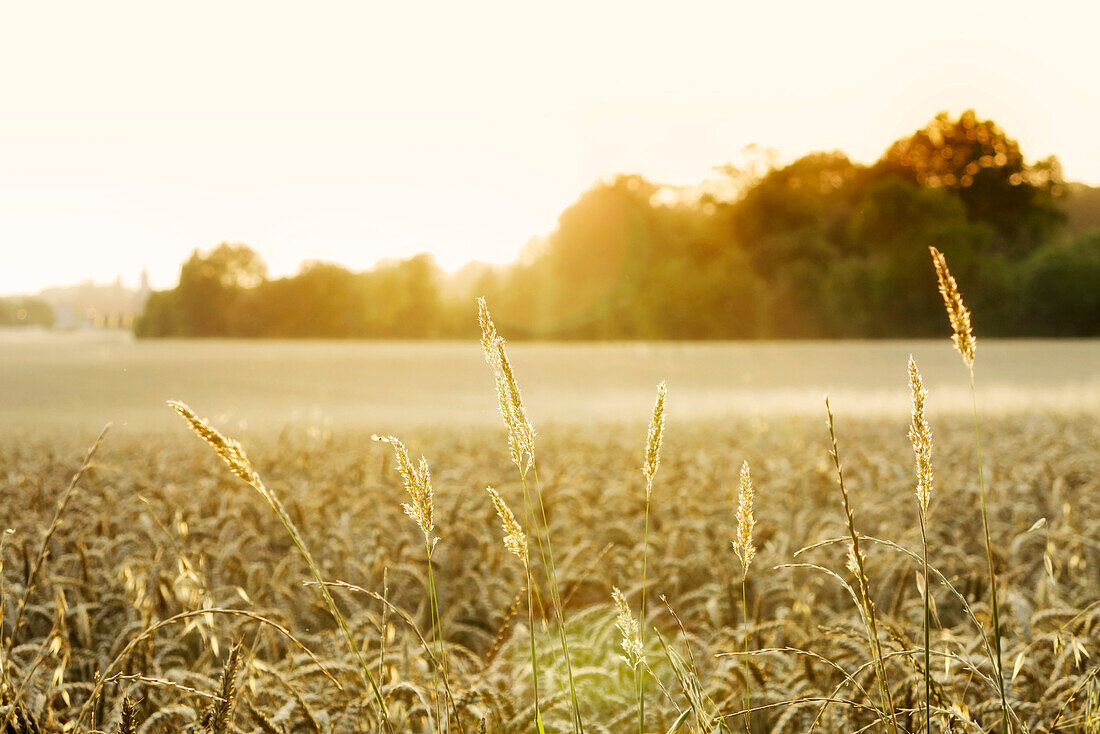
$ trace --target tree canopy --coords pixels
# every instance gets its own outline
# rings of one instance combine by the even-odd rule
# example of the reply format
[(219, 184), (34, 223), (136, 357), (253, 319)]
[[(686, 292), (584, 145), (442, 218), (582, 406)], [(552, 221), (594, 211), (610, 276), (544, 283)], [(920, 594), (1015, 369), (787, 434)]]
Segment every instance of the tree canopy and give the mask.
[(664, 186), (637, 175), (620, 175), (594, 185), (561, 213), (553, 233), (532, 243), (516, 262), (504, 268), (471, 267), (452, 279), (426, 254), (356, 273), (330, 263), (307, 263), (293, 277), (269, 279), (260, 255), (242, 245), (223, 244), (206, 254), (196, 250), (182, 268), (178, 288), (153, 294), (135, 330), (141, 336), (412, 337), (464, 337), (474, 334), (473, 297), (486, 295), (499, 321), (516, 337), (562, 339), (690, 339), (925, 336), (941, 334), (945, 325), (928, 255), (929, 245), (946, 253), (985, 334), (1100, 334), (1100, 240), (1097, 233), (1069, 232), (1061, 206), (1065, 185), (1055, 158), (1028, 164), (1017, 143), (992, 121), (980, 119), (971, 109), (954, 119), (942, 112), (921, 129), (893, 143), (876, 163), (862, 166), (840, 152), (814, 152), (784, 166), (758, 154), (748, 168), (723, 167), (717, 185), (692, 189)]

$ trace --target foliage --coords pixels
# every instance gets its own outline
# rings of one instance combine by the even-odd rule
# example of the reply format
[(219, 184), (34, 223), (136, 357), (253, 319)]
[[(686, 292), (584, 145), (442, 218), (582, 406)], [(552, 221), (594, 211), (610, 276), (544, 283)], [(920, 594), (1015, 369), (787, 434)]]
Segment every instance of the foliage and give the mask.
[(1035, 334), (1058, 336), (1069, 335), (1100, 336), (1100, 228), (1068, 242), (1055, 243), (1039, 249), (1027, 262), (1024, 272), (1024, 290), (1028, 324)]
[[(1016, 141), (971, 110), (954, 119), (942, 112), (925, 127), (891, 145), (877, 163), (865, 167), (839, 152), (814, 152), (783, 167), (763, 158), (746, 171), (726, 166), (717, 185), (695, 189), (662, 186), (639, 175), (620, 175), (594, 185), (562, 212), (552, 233), (534, 242), (508, 267), (470, 266), (473, 277), (445, 276), (428, 254), (382, 264), (361, 274), (328, 263), (306, 263), (295, 276), (268, 280), (260, 256), (241, 245), (224, 244), (206, 254), (196, 251), (183, 267), (178, 288), (152, 295), (135, 331), (140, 336), (210, 336), (374, 338), (470, 337), (476, 332), (466, 305), (475, 296), (486, 296), (503, 324), (518, 338), (573, 339), (716, 339), (928, 336), (941, 332), (937, 298), (928, 288), (927, 247), (938, 247), (968, 284), (968, 294), (989, 335), (1084, 335), (1096, 333), (1095, 272), (1088, 237), (1070, 243), (1060, 202), (1065, 187), (1056, 159), (1027, 163)], [(1078, 209), (1088, 203), (1079, 196), (1066, 200)], [(1075, 209), (1074, 222), (1089, 221)]]
[(33, 326), (50, 327), (54, 325), (55, 319), (54, 309), (49, 303), (35, 298), (0, 298), (0, 327), (19, 326)]

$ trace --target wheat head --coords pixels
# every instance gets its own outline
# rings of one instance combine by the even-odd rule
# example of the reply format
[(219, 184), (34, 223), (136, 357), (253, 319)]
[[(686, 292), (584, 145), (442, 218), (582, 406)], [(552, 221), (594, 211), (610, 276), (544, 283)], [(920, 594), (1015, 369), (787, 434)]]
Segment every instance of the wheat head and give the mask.
[(746, 573), (756, 553), (752, 533), (755, 523), (753, 507), (754, 491), (748, 462), (744, 461), (740, 469), (738, 499), (737, 521), (738, 527), (737, 536), (733, 543), (734, 549)]
[(920, 504), (922, 513), (927, 514), (934, 481), (932, 463), (933, 441), (932, 431), (926, 419), (925, 408), (927, 392), (923, 386), (921, 375), (911, 355), (908, 362), (908, 372), (912, 403), (911, 423), (908, 435), (911, 441), (915, 457), (917, 482), (916, 494)]
[(956, 349), (969, 369), (973, 370), (976, 342), (971, 326), (970, 313), (964, 303), (956, 281), (949, 271), (945, 257), (936, 247), (930, 247), (939, 286), (939, 292), (943, 298), (948, 318), (953, 331), (952, 340)]

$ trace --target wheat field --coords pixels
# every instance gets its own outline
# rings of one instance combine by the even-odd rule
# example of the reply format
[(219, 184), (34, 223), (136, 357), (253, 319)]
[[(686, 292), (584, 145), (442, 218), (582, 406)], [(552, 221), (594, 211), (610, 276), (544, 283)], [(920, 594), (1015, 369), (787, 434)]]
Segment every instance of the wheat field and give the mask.
[[(101, 731), (112, 727), (124, 694), (136, 700), (144, 731), (181, 731), (198, 720), (210, 699), (177, 686), (215, 695), (222, 662), (234, 641), (245, 643), (234, 727), (243, 731), (269, 731), (250, 711), (260, 712), (277, 731), (374, 731), (376, 712), (333, 623), (284, 531), (262, 501), (197, 441), (121, 439), (108, 435), (59, 527), (10, 659), (10, 687), (23, 685), (26, 710), (46, 732), (72, 721), (100, 674), (133, 676), (105, 686), (92, 712)], [(668, 427), (653, 494), (649, 552), (650, 624), (682, 661), (693, 655), (703, 692), (725, 716), (743, 709), (742, 649), (739, 565), (734, 553), (737, 475), (742, 458), (754, 467), (758, 553), (747, 579), (751, 646), (761, 650), (750, 657), (757, 731), (804, 732), (834, 689), (849, 675), (871, 690), (857, 612), (841, 588), (816, 570), (775, 567), (804, 560), (844, 573), (844, 547), (828, 545), (793, 558), (799, 549), (845, 533), (822, 420)], [(1100, 425), (1091, 420), (1030, 417), (1003, 420), (982, 447), (990, 458), (991, 515), (1005, 602), (1006, 649), (1013, 705), (1031, 731), (1087, 731), (1100, 630), (1098, 488)], [(403, 489), (386, 447), (352, 431), (318, 439), (294, 431), (247, 447), (258, 471), (279, 493), (326, 577), (376, 592), (392, 604), (350, 589), (333, 590), (385, 693), (397, 730), (433, 731), (430, 658), (404, 614), (427, 636), (431, 625), (420, 530), (402, 513)], [(463, 433), (422, 430), (405, 438), (412, 451), (433, 456), (439, 543), (433, 554), (452, 682), (464, 729), (530, 732), (532, 696), (521, 568), (502, 546), (487, 483), (518, 508), (521, 494), (501, 432)], [(557, 431), (541, 435), (544, 491), (587, 731), (626, 731), (637, 724), (630, 667), (621, 658), (610, 589), (617, 585), (636, 603), (641, 575), (644, 481), (639, 471), (644, 425), (632, 432)], [(892, 421), (836, 420), (860, 530), (915, 551), (920, 546), (905, 416)], [(965, 419), (937, 422), (939, 481), (931, 509), (931, 561), (987, 620), (972, 437)], [(4, 544), (6, 628), (58, 499), (80, 458), (45, 438), (2, 448), (3, 505), (18, 531)], [(918, 646), (920, 599), (915, 562), (887, 548), (872, 546), (865, 552), (888, 651)], [(933, 670), (945, 707), (989, 728), (996, 722), (996, 699), (955, 659), (938, 659)], [(550, 613), (540, 609), (535, 623), (547, 731), (569, 731), (567, 690)], [(650, 682), (646, 731), (668, 731), (691, 704), (652, 632), (646, 652), (660, 685)], [(981, 638), (951, 594), (937, 588), (935, 645), (982, 668)], [(146, 639), (110, 671), (124, 645), (156, 621), (203, 608), (242, 609), (282, 625), (319, 658), (320, 666), (280, 632), (251, 618), (211, 614), (189, 618)], [(914, 660), (899, 656), (890, 668), (900, 710), (916, 709), (922, 693)], [(821, 731), (854, 731), (876, 719), (867, 709), (835, 704), (826, 711)], [(868, 705), (857, 687), (836, 694)], [(657, 596), (663, 594), (684, 625), (682, 629)], [(744, 730), (738, 716), (730, 717), (729, 731)]]
[[(968, 414), (956, 404), (937, 407), (939, 362), (924, 376), (900, 359), (890, 377), (914, 403), (898, 410), (894, 396), (869, 409), (843, 390), (811, 409), (716, 416), (678, 409), (675, 380), (639, 396), (633, 420), (540, 419), (521, 397), (526, 354), (514, 361), (483, 310), (484, 404), (504, 423), (397, 420), (400, 438), (337, 422), (320, 432), (307, 422), (243, 432), (177, 404), (176, 430), (112, 430), (82, 449), (67, 426), (8, 432), (0, 442), (2, 669), (0, 732), (41, 732), (737, 732), (1100, 732), (1100, 503), (1100, 424), (1086, 399), (1073, 410), (1016, 403)], [(975, 346), (959, 338), (967, 368)]]

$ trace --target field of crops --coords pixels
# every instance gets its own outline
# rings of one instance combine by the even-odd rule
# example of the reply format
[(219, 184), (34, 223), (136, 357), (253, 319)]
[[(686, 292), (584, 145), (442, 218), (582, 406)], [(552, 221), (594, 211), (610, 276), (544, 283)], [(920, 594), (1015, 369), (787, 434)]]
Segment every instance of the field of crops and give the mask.
[[(120, 333), (26, 334), (0, 331), (0, 429), (32, 436), (46, 430), (89, 441), (108, 420), (117, 431), (178, 429), (163, 401), (181, 398), (231, 432), (278, 431), (286, 427), (359, 428), (382, 433), (431, 424), (459, 429), (499, 425), (491, 378), (477, 342), (371, 342), (183, 340), (135, 341)], [(666, 380), (670, 390), (669, 421), (691, 423), (701, 419), (729, 420), (737, 416), (820, 416), (822, 395), (828, 393), (842, 412), (864, 416), (899, 416), (908, 410), (905, 360), (912, 353), (926, 378), (932, 413), (971, 413), (967, 376), (948, 339), (821, 342), (587, 343), (566, 344), (512, 343), (509, 347), (533, 420), (540, 426), (646, 422), (656, 382)], [(1053, 411), (1096, 414), (1100, 409), (1100, 340), (983, 340), (977, 385), (980, 409), (986, 413)]]
[[(644, 731), (798, 732), (923, 731), (926, 684), (934, 731), (999, 731), (1006, 715), (1013, 731), (1097, 731), (1100, 712), (1095, 651), (1100, 648), (1100, 424), (1085, 398), (1077, 410), (1027, 409), (1027, 390), (1018, 389), (1016, 411), (1005, 407), (979, 415), (992, 547), (999, 592), (1005, 707), (998, 692), (973, 422), (954, 408), (934, 414), (949, 360), (929, 358), (935, 478), (927, 525), (931, 596), (928, 683), (923, 668), (921, 541), (903, 355), (891, 368), (899, 393), (867, 412), (851, 395), (833, 399), (840, 461), (853, 515), (847, 523), (820, 400), (802, 412), (746, 410), (742, 417), (685, 411), (670, 380), (669, 417), (647, 514), (643, 458), (652, 385), (631, 399), (641, 414), (631, 421), (598, 422), (557, 412), (535, 439), (535, 468), (527, 477), (545, 505), (530, 539), (552, 543), (556, 579), (545, 573), (532, 547), (530, 604), (523, 564), (505, 548), (487, 484), (524, 519), (525, 488), (510, 456), (507, 433), (482, 419), (456, 425), (428, 419), (428, 405), (397, 426), (413, 457), (425, 456), (431, 468), (434, 510), (430, 576), (424, 532), (401, 508), (411, 498), (390, 446), (371, 439), (372, 428), (339, 420), (320, 432), (307, 421), (244, 433), (256, 492), (175, 418), (176, 431), (112, 430), (71, 492), (69, 480), (82, 463), (76, 427), (15, 431), (0, 441), (0, 521), (15, 531), (3, 538), (4, 675), (0, 732), (111, 730), (169, 732), (535, 731), (537, 713), (546, 731), (639, 731), (638, 680), (644, 683)], [(738, 471), (747, 460), (755, 487), (755, 558), (745, 576), (730, 541), (738, 536)], [(611, 591), (617, 586), (636, 622), (645, 575), (648, 601), (640, 646), (625, 646)], [(870, 608), (846, 559), (851, 525), (861, 538)], [(486, 372), (478, 415), (496, 415), (492, 373)], [(1088, 386), (1090, 344), (1081, 342), (1076, 383)], [(530, 354), (517, 349), (516, 372), (527, 390)], [(877, 653), (865, 632), (869, 607), (877, 617)], [(329, 583), (337, 615), (312, 579)], [(290, 526), (316, 566), (312, 571), (288, 531)], [(681, 391), (699, 401), (707, 390), (688, 384)], [(582, 374), (601, 370), (590, 353)], [(529, 405), (536, 427), (543, 398)], [(196, 368), (181, 357), (178, 375)], [(212, 423), (234, 437), (234, 424)]]

